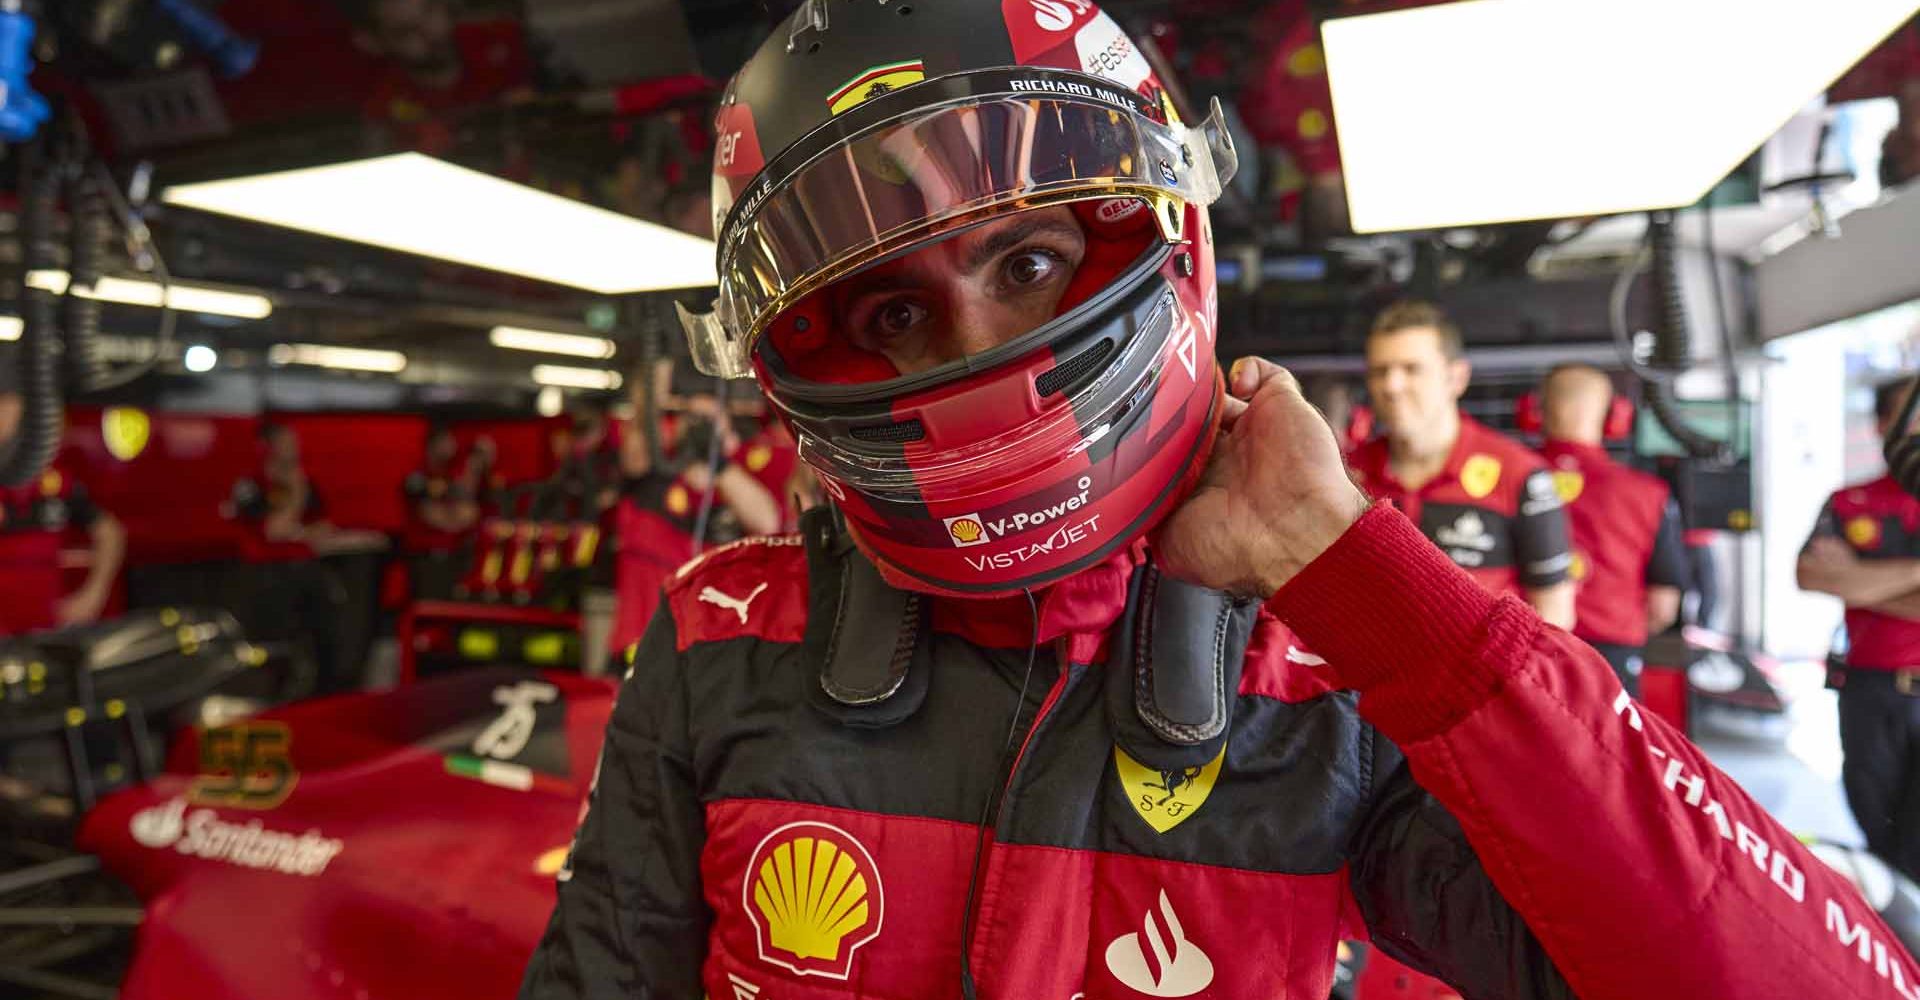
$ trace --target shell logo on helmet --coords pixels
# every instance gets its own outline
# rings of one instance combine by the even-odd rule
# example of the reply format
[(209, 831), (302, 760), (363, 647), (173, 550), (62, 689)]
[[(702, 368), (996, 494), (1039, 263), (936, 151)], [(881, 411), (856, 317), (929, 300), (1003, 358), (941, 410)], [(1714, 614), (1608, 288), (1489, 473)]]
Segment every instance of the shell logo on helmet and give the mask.
[(943, 519), (953, 544), (960, 547), (984, 544), (988, 541), (985, 528), (979, 514), (975, 513), (961, 516)]
[(856, 951), (879, 936), (884, 918), (884, 889), (877, 866), (864, 846), (844, 829), (825, 823), (806, 821), (788, 824), (769, 833), (758, 845), (748, 863), (742, 889), (742, 905), (755, 928), (760, 959), (799, 975), (848, 980)]

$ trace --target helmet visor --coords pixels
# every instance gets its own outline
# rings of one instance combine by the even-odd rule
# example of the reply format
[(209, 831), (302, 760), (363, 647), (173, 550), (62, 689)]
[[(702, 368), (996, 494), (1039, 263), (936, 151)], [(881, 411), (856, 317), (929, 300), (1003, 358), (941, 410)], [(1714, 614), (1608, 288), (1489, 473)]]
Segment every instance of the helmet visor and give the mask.
[(721, 239), (720, 297), (709, 315), (682, 314), (693, 358), (703, 372), (726, 377), (748, 376), (753, 345), (770, 318), (812, 290), (900, 250), (955, 230), (1007, 206), (1027, 208), (1079, 199), (1130, 195), (1204, 205), (1216, 201), (1236, 162), (1218, 110), (1199, 128), (1161, 123), (1093, 96), (993, 94), (926, 107), (866, 131), (819, 154), (735, 213)]

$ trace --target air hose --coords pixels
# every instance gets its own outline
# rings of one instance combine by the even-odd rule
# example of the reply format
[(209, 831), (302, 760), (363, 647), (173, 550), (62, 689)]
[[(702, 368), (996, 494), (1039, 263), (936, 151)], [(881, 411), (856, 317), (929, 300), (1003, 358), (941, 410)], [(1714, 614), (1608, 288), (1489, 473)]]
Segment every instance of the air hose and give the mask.
[[(35, 481), (55, 456), (63, 428), (64, 414), (59, 343), (56, 322), (56, 300), (53, 292), (27, 285), (22, 294), (22, 332), (18, 345), (19, 391), (23, 401), (20, 424), (0, 463), (0, 485), (19, 486)], [(52, 231), (60, 177), (48, 160), (44, 140), (33, 140), (21, 152), (21, 182), (25, 272), (52, 270), (58, 265)]]
[(101, 304), (96, 298), (76, 294), (80, 290), (91, 291), (99, 280), (110, 234), (107, 200), (96, 174), (87, 168), (89, 153), (84, 129), (77, 119), (69, 119), (70, 131), (61, 164), (69, 216), (69, 281), (61, 312), (67, 386), (72, 392), (85, 393), (105, 385), (108, 375), (99, 347)]
[[(1720, 461), (1729, 460), (1732, 443), (1718, 441), (1693, 429), (1679, 411), (1671, 380), (1691, 365), (1692, 335), (1682, 284), (1673, 213), (1664, 211), (1649, 214), (1646, 250), (1627, 265), (1616, 282), (1611, 301), (1612, 324), (1623, 362), (1642, 381), (1646, 407), (1656, 420), (1692, 458)], [(1641, 262), (1651, 257), (1656, 313), (1654, 337), (1648, 363), (1642, 363), (1635, 355), (1627, 324), (1626, 301)], [(1731, 369), (1733, 360), (1730, 352), (1722, 361)]]

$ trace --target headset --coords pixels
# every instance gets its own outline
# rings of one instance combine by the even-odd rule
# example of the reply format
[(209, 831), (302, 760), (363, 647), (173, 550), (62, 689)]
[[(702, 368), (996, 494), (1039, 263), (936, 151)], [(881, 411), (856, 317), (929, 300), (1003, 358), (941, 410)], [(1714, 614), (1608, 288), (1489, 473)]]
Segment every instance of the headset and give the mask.
[[(1631, 400), (1616, 391), (1612, 396), (1602, 432), (1604, 440), (1613, 441), (1625, 440), (1631, 435), (1635, 417), (1635, 408)], [(1537, 391), (1528, 391), (1518, 398), (1515, 405), (1515, 418), (1518, 429), (1527, 434), (1542, 433), (1544, 424), (1540, 398)]]

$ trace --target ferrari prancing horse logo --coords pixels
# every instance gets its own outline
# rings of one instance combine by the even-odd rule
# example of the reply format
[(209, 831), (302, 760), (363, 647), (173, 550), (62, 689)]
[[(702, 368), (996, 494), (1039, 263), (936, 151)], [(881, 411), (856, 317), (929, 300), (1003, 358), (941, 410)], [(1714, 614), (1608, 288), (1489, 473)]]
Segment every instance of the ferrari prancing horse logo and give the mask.
[(1498, 484), (1502, 469), (1500, 461), (1491, 455), (1476, 454), (1465, 461), (1460, 471), (1460, 482), (1465, 492), (1474, 499), (1484, 498), (1492, 493)]
[(1224, 758), (1225, 748), (1206, 764), (1165, 771), (1148, 768), (1116, 746), (1114, 750), (1115, 765), (1123, 790), (1134, 809), (1156, 832), (1164, 834), (1198, 811), (1207, 799), (1217, 780)]

